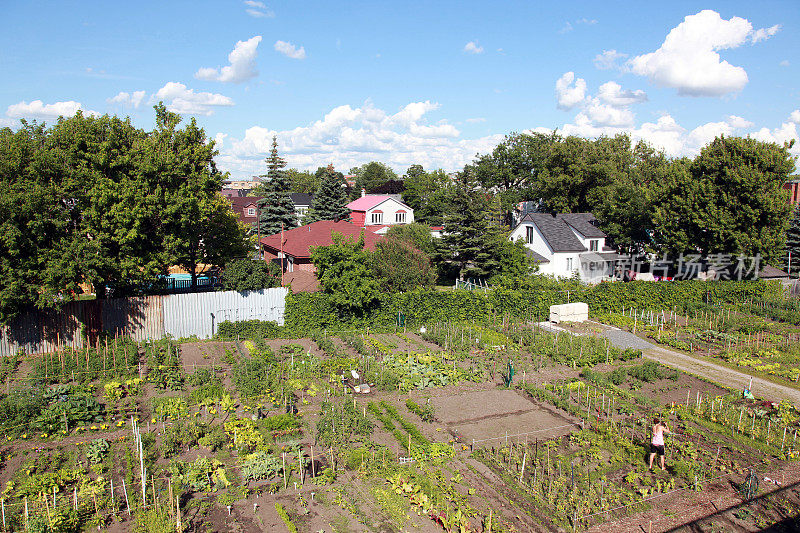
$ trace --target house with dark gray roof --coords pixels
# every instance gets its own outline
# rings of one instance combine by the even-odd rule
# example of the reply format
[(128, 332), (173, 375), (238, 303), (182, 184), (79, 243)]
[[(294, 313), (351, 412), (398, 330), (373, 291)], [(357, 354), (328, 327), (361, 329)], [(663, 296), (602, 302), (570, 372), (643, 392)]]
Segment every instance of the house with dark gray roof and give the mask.
[(291, 193), (290, 196), (295, 208), (295, 213), (298, 219), (298, 223), (302, 224), (303, 219), (307, 214), (313, 201), (313, 195), (306, 193)]
[(530, 256), (538, 263), (540, 273), (560, 278), (568, 278), (576, 275), (584, 282), (595, 283), (612, 277), (617, 256), (614, 250), (606, 246), (606, 234), (598, 227), (596, 218), (590, 213), (551, 214), (547, 213), (526, 213), (510, 235), (511, 241), (523, 240)]

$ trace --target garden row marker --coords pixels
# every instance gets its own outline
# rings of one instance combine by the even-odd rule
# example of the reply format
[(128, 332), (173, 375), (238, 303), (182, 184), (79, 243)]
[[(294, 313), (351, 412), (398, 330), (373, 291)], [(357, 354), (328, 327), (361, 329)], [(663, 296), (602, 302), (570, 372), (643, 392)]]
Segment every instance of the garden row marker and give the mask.
[(0, 506), (2, 509), (2, 517), (3, 529), (5, 532), (6, 528), (5, 509), (4, 504), (4, 499), (2, 500), (0, 500)]

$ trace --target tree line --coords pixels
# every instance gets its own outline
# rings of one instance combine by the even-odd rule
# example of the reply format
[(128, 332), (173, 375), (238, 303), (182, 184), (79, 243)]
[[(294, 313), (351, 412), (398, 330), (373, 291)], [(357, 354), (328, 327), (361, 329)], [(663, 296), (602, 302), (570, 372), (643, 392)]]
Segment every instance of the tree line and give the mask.
[[(213, 162), (218, 152), (194, 119), (179, 129), (180, 117), (158, 104), (155, 129), (147, 132), (116, 116), (60, 118), (54, 126), (23, 122), (19, 130), (0, 129), (0, 322), (5, 323), (27, 306), (52, 307), (81, 293), (81, 283), (91, 283), (99, 298), (145, 291), (174, 264), (194, 274), (199, 264), (223, 267), (233, 258), (252, 255), (254, 234), (268, 235), (298, 224), (290, 194), (297, 191), (315, 194), (306, 222), (350, 218), (346, 203), (366, 192), (398, 193), (415, 212), (416, 227), (395, 229), (369, 264), (384, 288), (430, 285), (436, 278), (477, 277), (515, 284), (533, 269), (521, 243), (511, 243), (506, 237), (520, 214), (519, 206), (542, 212), (593, 212), (615, 249), (627, 253), (759, 254), (767, 263), (780, 264), (786, 253), (787, 238), (800, 257), (800, 218), (792, 223), (784, 185), (796, 169), (789, 147), (747, 138), (717, 137), (694, 158), (670, 158), (644, 141), (633, 143), (626, 134), (589, 139), (550, 133), (514, 133), (454, 174), (412, 165), (400, 176), (384, 163), (373, 161), (349, 170), (356, 184), (348, 189), (342, 173), (328, 165), (311, 172), (288, 169), (273, 138), (262, 185), (252, 193), (262, 196), (259, 227), (247, 228), (238, 223), (228, 204), (218, 193), (226, 176)], [(239, 279), (267, 279), (271, 272), (236, 267)], [(429, 226), (444, 226), (442, 239), (430, 240)]]

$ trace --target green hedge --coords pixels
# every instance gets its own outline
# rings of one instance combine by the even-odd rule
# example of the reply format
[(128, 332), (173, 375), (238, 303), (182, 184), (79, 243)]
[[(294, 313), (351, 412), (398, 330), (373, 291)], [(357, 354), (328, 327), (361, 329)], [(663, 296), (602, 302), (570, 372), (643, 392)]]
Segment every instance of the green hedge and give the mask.
[(529, 289), (517, 290), (498, 288), (487, 291), (445, 291), (421, 290), (404, 293), (383, 293), (374, 307), (361, 314), (340, 314), (329, 296), (321, 292), (289, 294), (286, 301), (285, 326), (279, 326), (273, 322), (253, 320), (234, 323), (222, 322), (219, 326), (218, 335), (223, 338), (289, 338), (307, 336), (314, 330), (338, 330), (368, 326), (378, 329), (389, 328), (397, 324), (399, 314), (404, 315), (405, 325), (412, 327), (436, 322), (465, 321), (488, 322), (505, 314), (542, 319), (547, 319), (550, 305), (581, 301), (588, 302), (592, 314), (634, 307), (639, 309), (666, 310), (675, 307), (682, 311), (689, 306), (706, 303), (723, 303), (780, 298), (783, 292), (780, 283), (760, 281), (730, 281), (708, 282), (696, 281), (604, 283), (589, 287), (580, 285), (572, 280), (558, 282), (544, 279)]
[(679, 310), (684, 310), (688, 306), (700, 304), (732, 303), (752, 299), (757, 301), (768, 298), (782, 298), (783, 290), (780, 283), (769, 281), (726, 281), (708, 282), (694, 280), (661, 282), (636, 281), (624, 283), (601, 283), (591, 288), (586, 297), (592, 313), (618, 311), (623, 307), (656, 310), (666, 310), (675, 307)]

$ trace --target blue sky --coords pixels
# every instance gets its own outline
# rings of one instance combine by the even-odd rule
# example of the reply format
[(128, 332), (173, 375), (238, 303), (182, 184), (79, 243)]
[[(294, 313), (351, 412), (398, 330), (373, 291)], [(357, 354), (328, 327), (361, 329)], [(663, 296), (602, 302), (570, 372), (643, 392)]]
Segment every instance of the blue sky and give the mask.
[(373, 2), (355, 3), (246, 1), (215, 2), (89, 2), (22, 2), (4, 5), (0, 27), (0, 126), (14, 126), (20, 117), (53, 122), (58, 115), (77, 111), (129, 115), (138, 126), (153, 127), (152, 103), (162, 99), (172, 109), (197, 120), (220, 145), (219, 166), (236, 177), (263, 172), (263, 158), (274, 133), (290, 166), (313, 169), (331, 162), (342, 170), (373, 160), (386, 162), (401, 174), (411, 163), (453, 171), (490, 149), (510, 131), (559, 131), (589, 137), (626, 131), (665, 150), (670, 155), (692, 155), (717, 134), (748, 135), (778, 143), (796, 137), (800, 123), (800, 88), (797, 84), (800, 61), (800, 5), (797, 1), (632, 3), (628, 2)]

